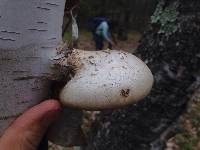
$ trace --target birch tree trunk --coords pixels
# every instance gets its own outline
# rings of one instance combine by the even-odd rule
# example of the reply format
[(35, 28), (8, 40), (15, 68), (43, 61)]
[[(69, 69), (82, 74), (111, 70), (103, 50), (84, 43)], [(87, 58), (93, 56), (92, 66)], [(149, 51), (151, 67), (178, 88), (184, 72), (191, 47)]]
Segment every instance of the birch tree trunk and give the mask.
[[(0, 137), (4, 131), (14, 119), (30, 107), (34, 106), (43, 100), (49, 98), (49, 93), (51, 81), (49, 80), (54, 73), (53, 66), (55, 57), (57, 53), (56, 48), (62, 40), (62, 28), (64, 12), (65, 0), (1, 0), (0, 3), (0, 90)], [(72, 109), (70, 115), (75, 112)], [(80, 113), (77, 114), (80, 118)]]

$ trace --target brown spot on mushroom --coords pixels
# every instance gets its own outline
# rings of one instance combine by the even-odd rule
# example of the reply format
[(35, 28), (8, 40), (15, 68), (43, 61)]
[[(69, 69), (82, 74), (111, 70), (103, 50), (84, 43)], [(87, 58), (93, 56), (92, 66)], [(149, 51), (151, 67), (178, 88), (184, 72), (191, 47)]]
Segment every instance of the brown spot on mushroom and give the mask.
[(122, 56), (119, 58), (122, 60), (126, 59)]
[(96, 76), (98, 74), (94, 73), (91, 73), (91, 76)]
[(89, 63), (93, 65), (94, 63), (95, 62), (89, 61)]
[(127, 67), (123, 66), (122, 67), (122, 68), (127, 69)]
[(94, 56), (90, 56), (87, 58), (92, 59), (94, 58)]
[(107, 64), (109, 64), (114, 61), (112, 60), (111, 60), (107, 62), (109, 63)]
[(122, 89), (121, 91), (121, 95), (124, 97), (128, 97), (130, 92), (130, 89)]

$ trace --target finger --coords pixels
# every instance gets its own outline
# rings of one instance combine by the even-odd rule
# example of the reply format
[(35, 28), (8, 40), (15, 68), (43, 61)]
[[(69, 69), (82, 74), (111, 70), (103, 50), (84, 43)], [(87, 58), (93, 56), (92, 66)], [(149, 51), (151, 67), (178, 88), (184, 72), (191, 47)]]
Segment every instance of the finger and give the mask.
[[(16, 120), (6, 131), (4, 135), (0, 141), (1, 148), (3, 143), (3, 146), (9, 146), (9, 149), (16, 150), (20, 149), (21, 150), (30, 149), (34, 149), (40, 142), (40, 141), (44, 135), (50, 124), (56, 119), (59, 114), (61, 107), (59, 103), (57, 101), (53, 100), (49, 100), (43, 102), (27, 111)], [(3, 150), (7, 150), (6, 147)]]

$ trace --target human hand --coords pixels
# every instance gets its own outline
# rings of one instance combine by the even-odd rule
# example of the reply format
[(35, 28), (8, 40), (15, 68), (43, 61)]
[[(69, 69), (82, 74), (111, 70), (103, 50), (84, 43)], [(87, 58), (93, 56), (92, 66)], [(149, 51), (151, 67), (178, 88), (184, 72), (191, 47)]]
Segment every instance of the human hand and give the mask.
[(47, 100), (36, 106), (30, 109), (23, 114), (17, 119), (12, 124), (5, 132), (3, 136), (1, 137), (0, 142), (0, 150), (37, 150), (38, 146), (47, 130), (50, 125), (55, 121), (61, 110), (61, 107), (58, 101), (52, 100)]

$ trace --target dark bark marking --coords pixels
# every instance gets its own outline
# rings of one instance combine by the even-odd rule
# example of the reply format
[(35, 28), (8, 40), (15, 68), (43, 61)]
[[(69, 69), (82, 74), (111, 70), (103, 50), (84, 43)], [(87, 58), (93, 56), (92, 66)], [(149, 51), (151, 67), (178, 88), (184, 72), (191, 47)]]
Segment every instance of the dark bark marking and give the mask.
[(45, 29), (41, 29), (31, 28), (33, 29), (29, 29), (27, 30), (34, 31), (45, 32), (49, 31)]
[(37, 59), (42, 58), (40, 57), (34, 56), (36, 57), (33, 56), (31, 57), (25, 57), (23, 58), (32, 59)]
[(27, 76), (23, 77), (19, 77), (12, 80), (17, 81), (21, 81), (26, 80), (39, 79), (45, 78), (46, 77), (38, 76)]
[(49, 40), (56, 40), (58, 38), (54, 37), (52, 38), (47, 39)]
[(12, 31), (3, 30), (0, 32), (5, 33), (15, 34), (19, 35), (21, 33)]
[(10, 61), (14, 59), (8, 58), (1, 58), (1, 61)]
[(26, 102), (25, 100), (23, 101), (17, 102), (18, 105), (26, 104), (30, 102), (30, 101), (27, 100)]
[(43, 46), (39, 48), (46, 49), (47, 47), (47, 49), (51, 48), (55, 48), (52, 46)]
[(60, 6), (58, 4), (54, 3), (46, 2), (47, 5), (56, 6)]
[(52, 9), (44, 7), (37, 6), (37, 8), (42, 10), (49, 11)]
[(14, 118), (21, 115), (21, 112), (20, 114), (7, 116), (0, 116), (0, 120), (7, 120), (13, 118)]
[(28, 71), (19, 70), (15, 70), (17, 71), (13, 71), (14, 74), (19, 73), (26, 73)]
[(38, 24), (48, 24), (48, 23), (41, 21), (37, 21)]
[(42, 89), (39, 88), (32, 88), (33, 91), (38, 91)]
[(17, 41), (15, 39), (7, 38), (0, 37), (0, 40), (7, 41), (13, 41), (11, 42)]

